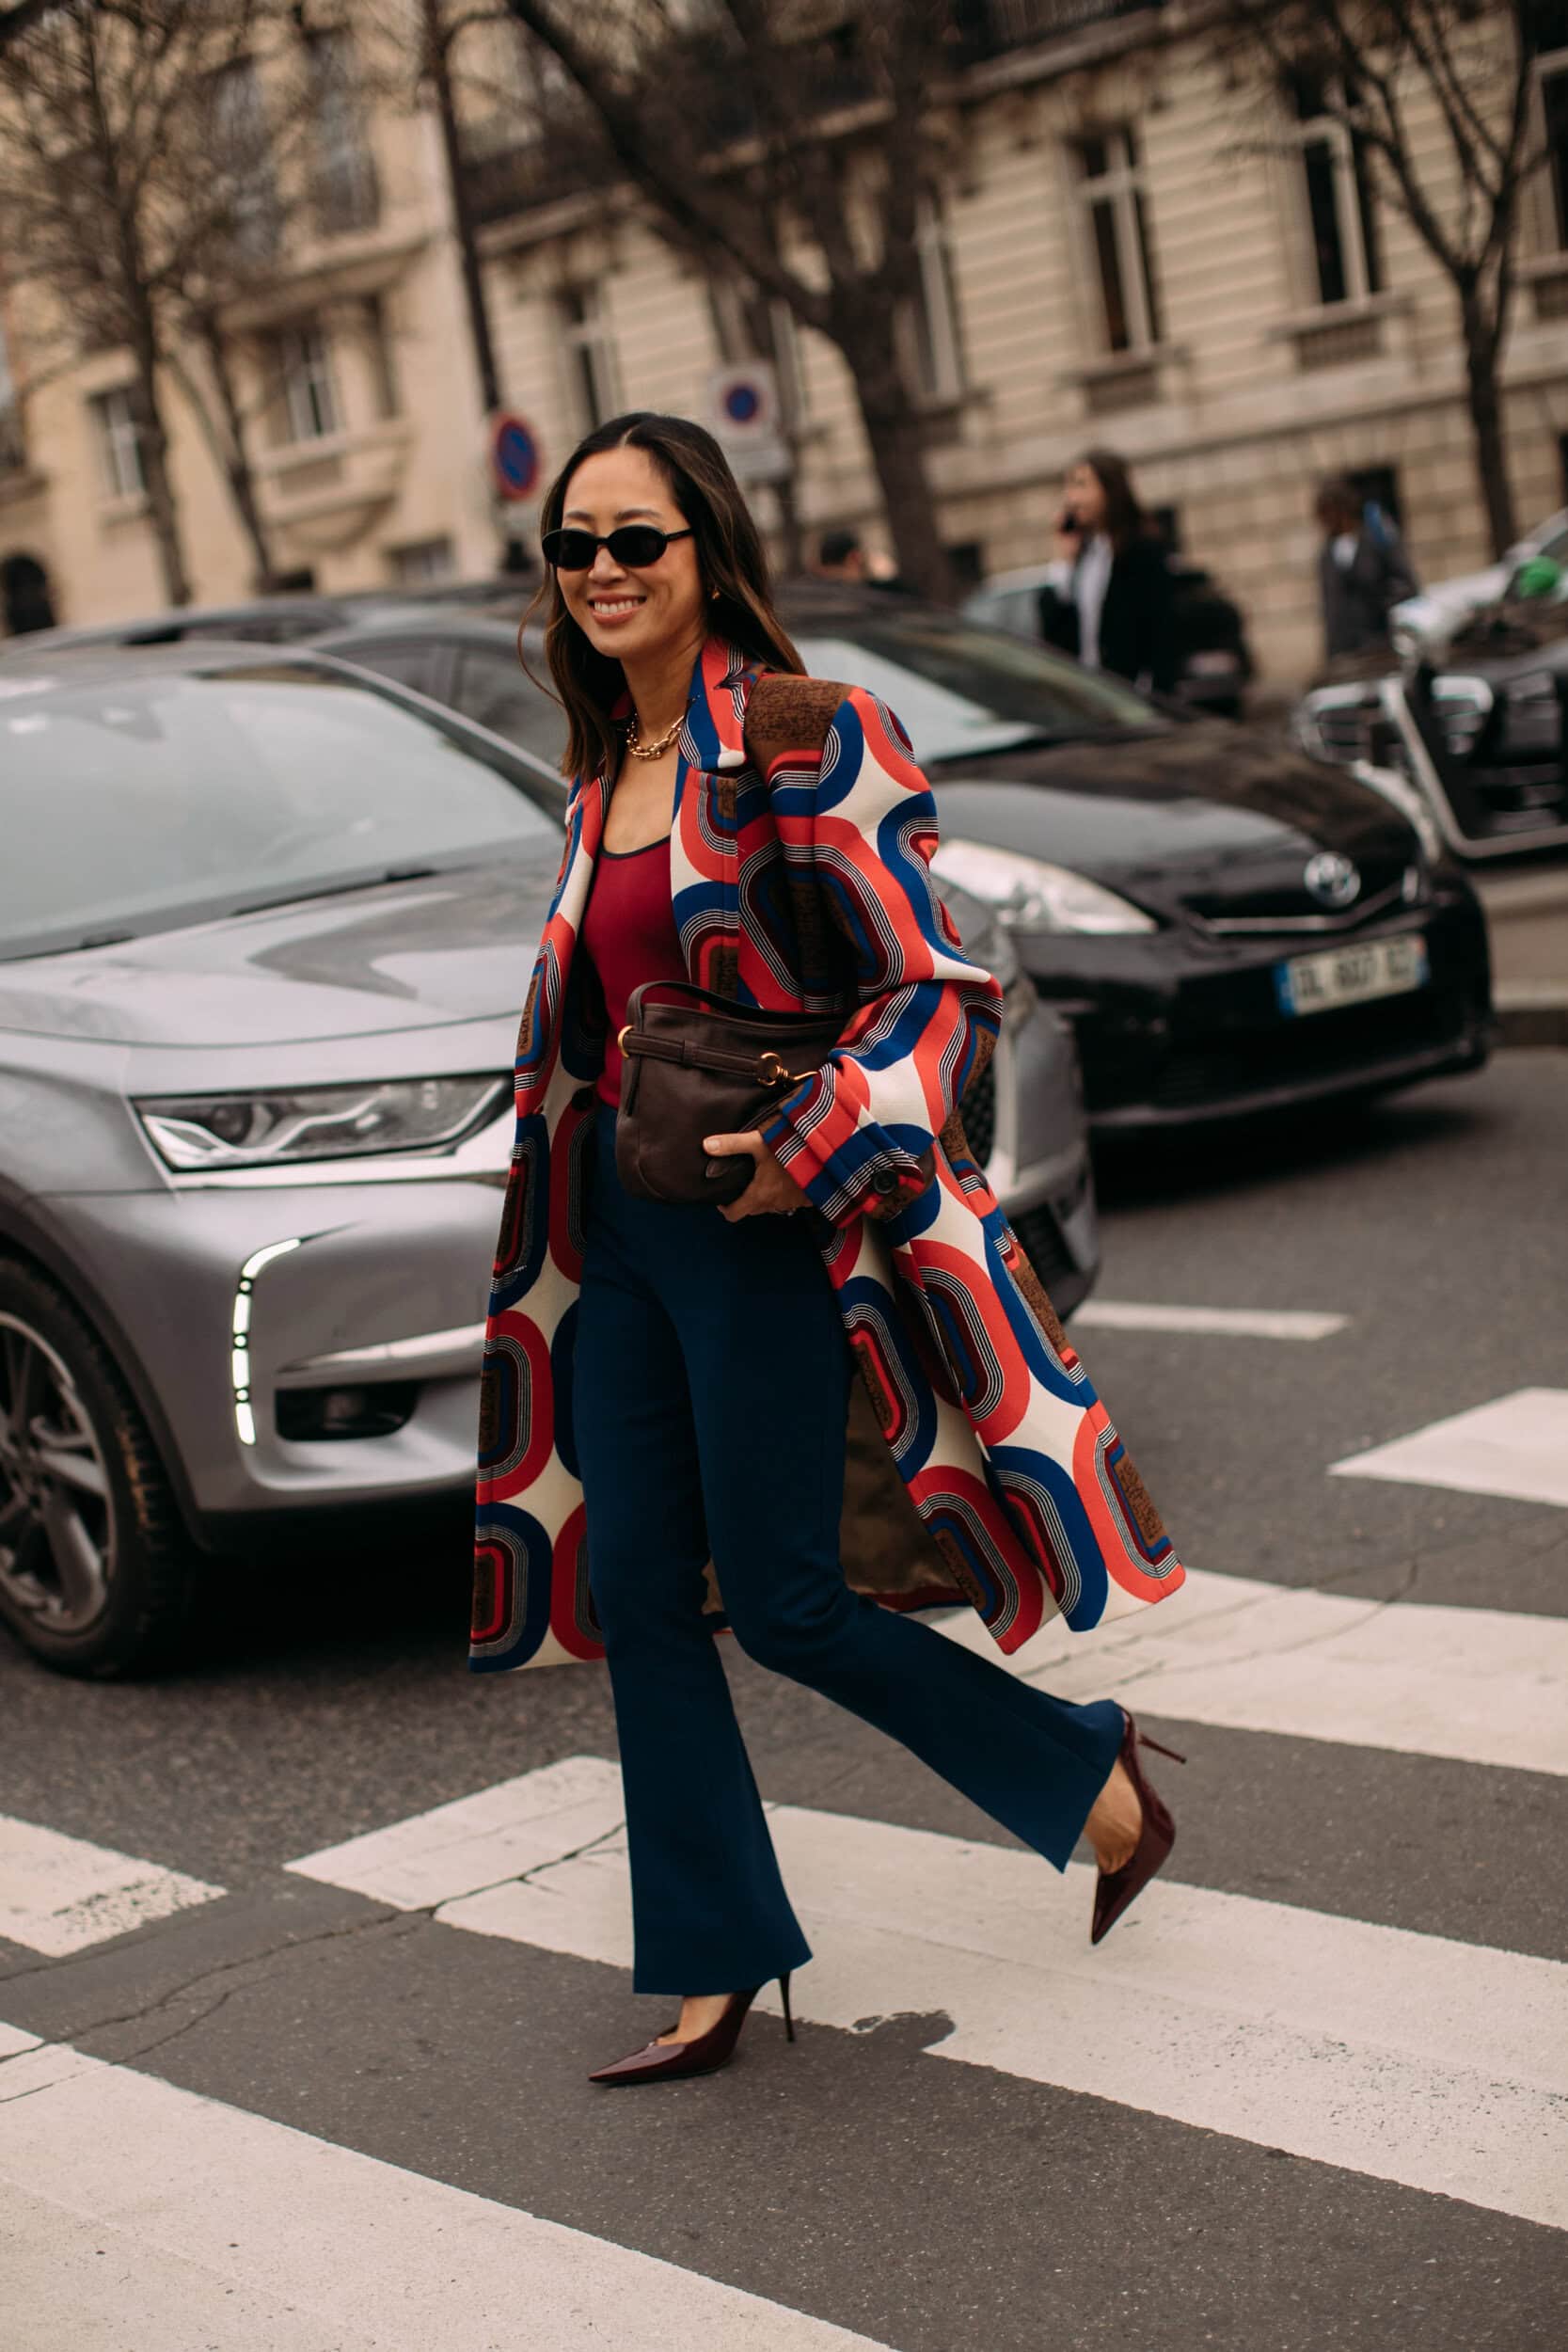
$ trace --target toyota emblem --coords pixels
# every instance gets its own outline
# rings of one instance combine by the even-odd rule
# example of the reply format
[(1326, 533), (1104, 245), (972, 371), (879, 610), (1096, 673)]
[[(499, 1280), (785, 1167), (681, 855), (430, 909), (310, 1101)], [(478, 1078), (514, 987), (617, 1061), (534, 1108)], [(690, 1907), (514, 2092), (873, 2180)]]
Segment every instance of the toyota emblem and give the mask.
[(1350, 859), (1338, 852), (1325, 851), (1314, 856), (1305, 867), (1304, 880), (1307, 889), (1323, 903), (1337, 908), (1348, 907), (1355, 898), (1362, 885), (1358, 868)]

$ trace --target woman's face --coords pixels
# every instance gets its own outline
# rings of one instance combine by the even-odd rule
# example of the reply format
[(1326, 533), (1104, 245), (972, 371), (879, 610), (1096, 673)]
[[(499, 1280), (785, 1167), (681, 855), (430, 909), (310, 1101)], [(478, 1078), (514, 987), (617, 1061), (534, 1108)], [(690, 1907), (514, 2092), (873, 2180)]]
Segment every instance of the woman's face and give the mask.
[(1070, 468), (1066, 477), (1065, 489), (1066, 504), (1076, 521), (1084, 531), (1094, 532), (1103, 527), (1107, 503), (1103, 485), (1091, 466), (1080, 461)]
[[(560, 571), (557, 578), (568, 611), (595, 650), (626, 663), (642, 664), (689, 648), (693, 652), (706, 631), (706, 596), (692, 538), (676, 539), (653, 564), (634, 569), (617, 564), (607, 547), (600, 547), (588, 571)], [(602, 538), (625, 523), (645, 523), (671, 532), (688, 528), (658, 468), (645, 451), (626, 445), (587, 457), (568, 482), (562, 519), (563, 527), (582, 528)]]

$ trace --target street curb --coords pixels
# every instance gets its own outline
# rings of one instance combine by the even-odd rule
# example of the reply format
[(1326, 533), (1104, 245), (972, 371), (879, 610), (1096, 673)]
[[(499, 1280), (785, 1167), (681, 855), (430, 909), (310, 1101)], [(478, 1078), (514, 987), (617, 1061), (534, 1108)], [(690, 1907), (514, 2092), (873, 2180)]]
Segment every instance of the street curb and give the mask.
[(1497, 1042), (1504, 1047), (1568, 1047), (1568, 986), (1542, 984), (1498, 988), (1494, 1004), (1497, 1020)]

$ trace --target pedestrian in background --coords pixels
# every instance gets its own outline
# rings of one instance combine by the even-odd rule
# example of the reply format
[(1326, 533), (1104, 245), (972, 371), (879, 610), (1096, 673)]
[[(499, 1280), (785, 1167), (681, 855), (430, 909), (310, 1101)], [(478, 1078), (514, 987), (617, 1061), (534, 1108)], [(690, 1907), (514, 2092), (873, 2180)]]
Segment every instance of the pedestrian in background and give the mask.
[(865, 553), (859, 536), (852, 529), (838, 528), (825, 532), (819, 538), (816, 572), (818, 577), (858, 584), (865, 583), (868, 576)]
[(1146, 690), (1174, 691), (1178, 669), (1173, 621), (1173, 589), (1163, 545), (1137, 499), (1125, 460), (1108, 450), (1089, 450), (1069, 469), (1049, 580), (1040, 591), (1040, 629), (1045, 641), (1076, 657), (1087, 668), (1114, 673)]
[[(546, 653), (570, 729), (566, 851), (523, 1017), (516, 1069), (517, 1127), (486, 1327), (472, 1667), (503, 1672), (535, 1658), (606, 1658), (616, 1708), (633, 1899), (636, 1992), (683, 1995), (673, 2026), (591, 2079), (624, 2086), (711, 2071), (728, 2060), (755, 1992), (810, 1959), (784, 1885), (713, 1632), (726, 1621), (746, 1652), (880, 1727), (1061, 1869), (1084, 1833), (1100, 1859), (1091, 1936), (1097, 1943), (1170, 1851), (1172, 1821), (1141, 1772), (1137, 1726), (1117, 1702), (1063, 1703), (908, 1613), (968, 1597), (1007, 1649), (1058, 1608), (1076, 1628), (1166, 1597), (1183, 1577), (1164, 1528), (957, 1123), (958, 1096), (991, 1051), (1002, 1000), (995, 980), (966, 956), (927, 869), (939, 838), (934, 800), (897, 720), (862, 688), (808, 679), (773, 610), (759, 533), (717, 441), (689, 421), (641, 412), (599, 426), (577, 449), (544, 502), (543, 552), (552, 572)], [(616, 1144), (632, 990), (692, 982), (774, 1015), (844, 1008), (839, 1041), (821, 1064), (790, 1073), (752, 1130), (707, 1136), (704, 1152), (753, 1164), (737, 1198), (655, 1198), (623, 1177)], [(928, 1570), (890, 1601), (848, 1585), (839, 1547), (850, 1385), (856, 1361), (877, 1398), (896, 1509), (941, 1540)]]
[(1337, 475), (1323, 479), (1315, 496), (1315, 514), (1324, 534), (1318, 562), (1326, 659), (1362, 652), (1389, 643), (1388, 614), (1394, 606), (1420, 591), (1396, 526), (1374, 502), (1366, 501), (1348, 476)]

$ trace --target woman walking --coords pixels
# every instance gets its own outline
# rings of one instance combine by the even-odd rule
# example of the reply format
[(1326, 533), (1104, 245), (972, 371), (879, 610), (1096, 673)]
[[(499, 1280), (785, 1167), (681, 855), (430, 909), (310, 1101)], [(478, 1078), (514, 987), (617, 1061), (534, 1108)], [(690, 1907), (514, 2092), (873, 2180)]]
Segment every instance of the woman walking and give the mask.
[[(544, 504), (548, 660), (569, 723), (567, 843), (518, 1038), (516, 1136), (486, 1328), (472, 1665), (477, 1672), (603, 1656), (610, 1673), (624, 1781), (635, 1934), (634, 1991), (681, 1995), (679, 2019), (655, 2041), (591, 2077), (619, 2087), (713, 2070), (728, 2058), (756, 1991), (802, 1964), (811, 1954), (784, 1887), (713, 1633), (726, 1626), (749, 1653), (888, 1732), (1062, 1869), (1085, 1827), (1101, 1867), (1091, 1932), (1098, 1941), (1170, 1851), (1170, 1817), (1141, 1773), (1136, 1728), (1116, 1703), (1062, 1704), (920, 1623), (910, 1611), (969, 1599), (1007, 1651), (1059, 1610), (1081, 1627), (1169, 1594), (1182, 1574), (1156, 1514), (964, 1140), (957, 1103), (995, 1041), (1000, 992), (964, 954), (927, 870), (937, 837), (933, 801), (895, 719), (863, 691), (808, 679), (770, 605), (760, 540), (718, 444), (694, 423), (641, 413), (602, 425), (575, 452)], [(617, 1171), (616, 1129), (634, 987), (695, 981), (733, 1007), (844, 1019), (822, 1065), (788, 1072), (760, 1127), (705, 1136), (712, 1168), (748, 1158), (744, 1188), (722, 1203), (647, 1199)], [(857, 1367), (876, 1407), (883, 1462), (921, 1565), (852, 1590), (840, 1558), (847, 1414)]]
[(1046, 641), (1075, 656), (1086, 667), (1114, 673), (1139, 686), (1169, 693), (1177, 682), (1171, 581), (1164, 554), (1138, 501), (1126, 462), (1112, 451), (1089, 450), (1068, 471), (1050, 579), (1040, 592), (1040, 628)]

